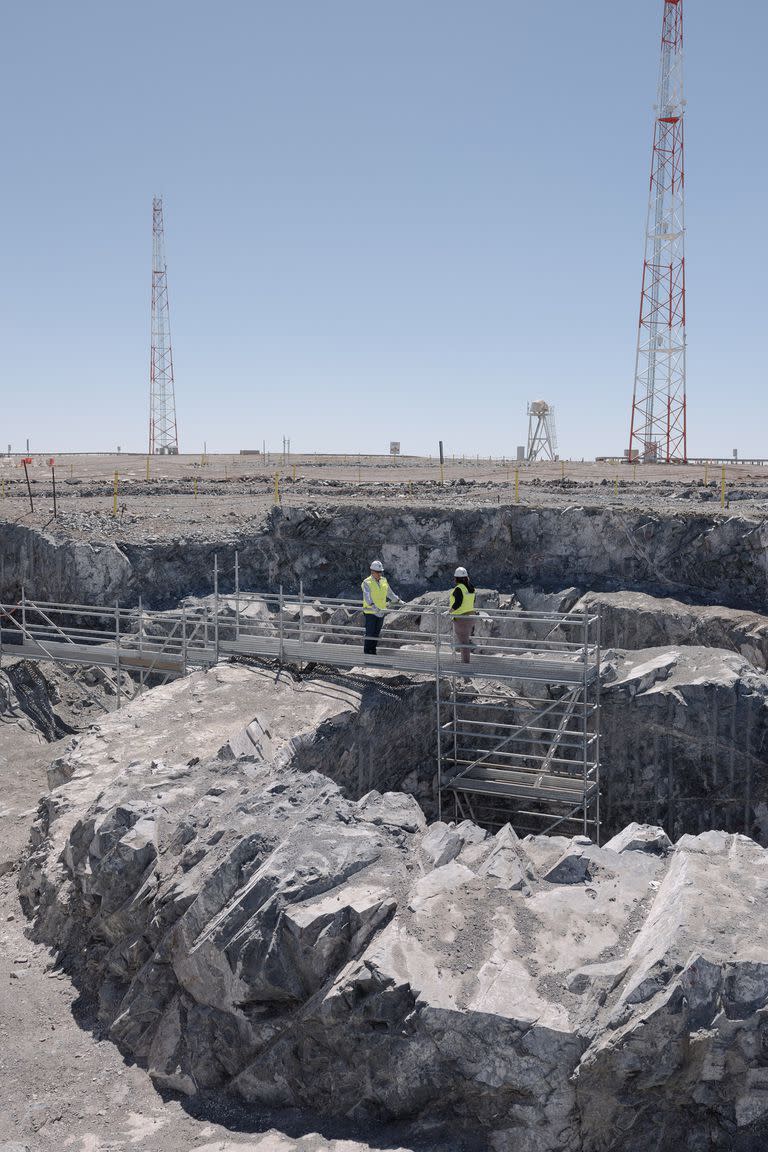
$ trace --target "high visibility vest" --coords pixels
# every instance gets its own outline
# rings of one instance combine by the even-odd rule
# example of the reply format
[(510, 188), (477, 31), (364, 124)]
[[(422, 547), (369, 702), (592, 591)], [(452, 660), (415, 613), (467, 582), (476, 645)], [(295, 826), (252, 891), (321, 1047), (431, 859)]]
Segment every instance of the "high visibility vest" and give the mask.
[(463, 594), (463, 599), (458, 609), (454, 609), (454, 593), (455, 589), (451, 591), (450, 602), (450, 606), (451, 616), (454, 618), (473, 613), (475, 608), (475, 592), (469, 592), (465, 585), (461, 585), (461, 589)]
[(365, 598), (365, 590), (368, 589), (375, 608), (382, 612), (387, 610), (387, 597), (389, 586), (386, 579), (383, 575), (380, 580), (376, 581), (371, 575), (363, 581), (361, 586), (363, 590), (363, 609), (364, 613), (378, 615), (368, 604)]

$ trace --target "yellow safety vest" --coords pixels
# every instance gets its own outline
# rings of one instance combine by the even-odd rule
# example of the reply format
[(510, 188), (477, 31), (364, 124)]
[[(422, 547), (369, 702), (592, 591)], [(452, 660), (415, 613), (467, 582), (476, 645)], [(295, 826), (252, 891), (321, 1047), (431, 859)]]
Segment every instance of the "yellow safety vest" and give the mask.
[(367, 603), (365, 597), (365, 591), (367, 586), (374, 605), (380, 611), (385, 611), (387, 607), (387, 597), (389, 586), (385, 577), (383, 575), (380, 581), (376, 581), (373, 577), (369, 576), (363, 581), (361, 586), (363, 590), (363, 609), (364, 613), (378, 615)]
[(454, 610), (454, 588), (451, 592), (450, 599), (450, 606), (451, 616), (454, 618), (473, 613), (475, 608), (475, 592), (469, 592), (465, 585), (461, 585), (461, 589), (463, 594), (463, 599), (458, 609)]

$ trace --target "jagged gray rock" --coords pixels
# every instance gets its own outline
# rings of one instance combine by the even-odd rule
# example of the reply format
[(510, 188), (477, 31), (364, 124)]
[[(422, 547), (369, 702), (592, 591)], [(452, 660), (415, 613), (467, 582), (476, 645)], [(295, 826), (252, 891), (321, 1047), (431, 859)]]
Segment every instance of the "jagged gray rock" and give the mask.
[(575, 606), (575, 612), (584, 606), (601, 611), (601, 640), (606, 646), (624, 649), (640, 649), (687, 645), (735, 651), (763, 672), (768, 668), (768, 617), (757, 612), (712, 605), (687, 604), (671, 598), (656, 597), (640, 592), (588, 592)]
[(603, 846), (607, 849), (619, 853), (629, 851), (641, 851), (650, 852), (662, 855), (672, 850), (672, 843), (664, 830), (657, 827), (632, 822)]
[[(114, 1040), (149, 1069), (159, 1086), (184, 1092), (232, 1093), (259, 1107), (298, 1107), (372, 1123), (395, 1119), (483, 1132), (496, 1152), (638, 1152), (650, 1148), (731, 1149), (739, 1132), (764, 1134), (768, 1105), (764, 1060), (768, 1007), (768, 852), (743, 836), (720, 833), (682, 837), (669, 854), (601, 849), (584, 838), (515, 837), (510, 829), (486, 840), (465, 825), (447, 829), (464, 842), (459, 857), (435, 868), (422, 849), (430, 834), (412, 798), (375, 790), (351, 799), (315, 768), (323, 749), (334, 756), (367, 726), (374, 735), (375, 703), (339, 694), (336, 686), (278, 684), (233, 667), (227, 689), (237, 703), (225, 719), (217, 715), (222, 669), (152, 692), (81, 740), (57, 771), (63, 783), (43, 800), (19, 888), (36, 937), (57, 947), (75, 979), (98, 994), (100, 1018)], [(554, 882), (565, 860), (589, 871), (579, 883)], [(237, 729), (249, 731), (250, 753), (235, 756)], [(233, 734), (219, 755), (211, 748), (228, 723)], [(135, 726), (143, 708), (147, 735), (137, 751)], [(170, 708), (179, 720), (178, 745), (166, 729)], [(516, 864), (526, 875), (523, 887), (508, 882)], [(200, 758), (187, 753), (199, 727)]]
[(748, 834), (763, 844), (768, 843), (768, 775), (765, 752), (768, 742), (768, 679), (741, 656), (717, 650), (686, 646), (610, 654), (602, 695), (602, 813), (607, 830), (613, 834), (634, 820), (664, 828), (673, 839), (683, 834), (715, 827)]
[(359, 504), (318, 507), (296, 505), (273, 509), (256, 528), (239, 537), (212, 528), (210, 539), (146, 541), (123, 540), (118, 544), (87, 544), (18, 524), (2, 524), (0, 586), (6, 599), (18, 595), (24, 582), (29, 596), (61, 602), (136, 603), (141, 594), (147, 606), (172, 607), (191, 592), (209, 593), (215, 554), (238, 551), (241, 587), (256, 590), (283, 586), (296, 590), (301, 579), (308, 594), (358, 593), (362, 564), (378, 553), (396, 580), (397, 591), (413, 594), (449, 585), (457, 563), (466, 564), (476, 582), (508, 592), (533, 586), (552, 590), (569, 586), (613, 591), (627, 589), (767, 612), (768, 602), (764, 559), (768, 537), (765, 523), (757, 519), (691, 511), (651, 513), (634, 508), (513, 506), (468, 509), (368, 507)]

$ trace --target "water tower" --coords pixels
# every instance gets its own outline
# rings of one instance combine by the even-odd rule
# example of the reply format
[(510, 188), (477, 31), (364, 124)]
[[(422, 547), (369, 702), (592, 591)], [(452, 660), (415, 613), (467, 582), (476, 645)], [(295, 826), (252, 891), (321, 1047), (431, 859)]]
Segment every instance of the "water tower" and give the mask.
[(529, 463), (539, 460), (546, 460), (555, 461), (557, 457), (557, 443), (555, 421), (555, 409), (542, 399), (529, 403), (527, 411), (529, 419), (527, 453), (526, 458)]

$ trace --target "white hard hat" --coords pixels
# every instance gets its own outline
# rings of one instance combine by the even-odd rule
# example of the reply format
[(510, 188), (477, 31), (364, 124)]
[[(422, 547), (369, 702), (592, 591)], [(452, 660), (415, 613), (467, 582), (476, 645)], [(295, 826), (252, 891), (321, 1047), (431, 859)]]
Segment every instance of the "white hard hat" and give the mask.
[(384, 567), (380, 560), (373, 560), (370, 565), (370, 571), (377, 572), (384, 573)]
[(465, 567), (458, 566), (454, 573), (454, 578), (468, 578), (468, 573)]

